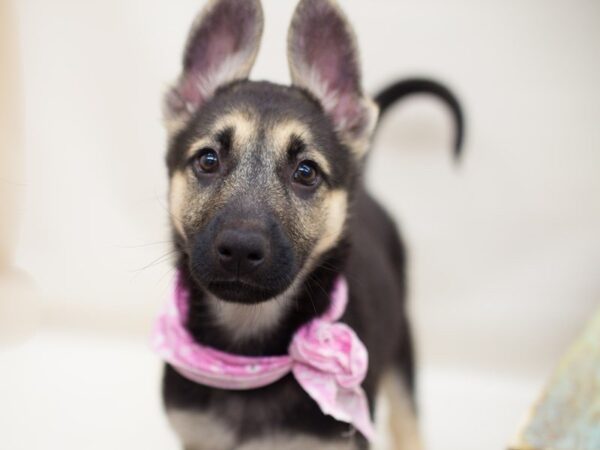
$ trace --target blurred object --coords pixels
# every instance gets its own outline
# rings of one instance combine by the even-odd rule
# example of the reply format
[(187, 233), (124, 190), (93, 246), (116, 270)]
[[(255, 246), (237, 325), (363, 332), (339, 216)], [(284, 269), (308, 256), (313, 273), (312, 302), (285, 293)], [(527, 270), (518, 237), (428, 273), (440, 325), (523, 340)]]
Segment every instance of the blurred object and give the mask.
[(22, 341), (31, 336), (39, 327), (41, 320), (41, 305), (38, 300), (34, 285), (30, 277), (22, 271), (5, 267), (0, 272), (0, 346)]
[(17, 240), (17, 214), (23, 175), (23, 150), (21, 120), (19, 72), (19, 61), (17, 53), (17, 38), (11, 1), (0, 0), (0, 100), (0, 127), (1, 131), (0, 136), (0, 343), (28, 334), (39, 321), (39, 306), (35, 303), (31, 281), (27, 276), (11, 267)]
[(538, 403), (534, 407), (528, 421), (513, 447), (516, 450), (551, 450), (600, 449), (600, 309), (594, 318), (563, 359)]
[(15, 247), (16, 222), (15, 217), (20, 178), (23, 172), (22, 167), (22, 160), (23, 152), (21, 123), (19, 71), (19, 61), (17, 55), (17, 39), (11, 1), (0, 0), (0, 100), (0, 126), (2, 130), (0, 136), (0, 270), (10, 264)]

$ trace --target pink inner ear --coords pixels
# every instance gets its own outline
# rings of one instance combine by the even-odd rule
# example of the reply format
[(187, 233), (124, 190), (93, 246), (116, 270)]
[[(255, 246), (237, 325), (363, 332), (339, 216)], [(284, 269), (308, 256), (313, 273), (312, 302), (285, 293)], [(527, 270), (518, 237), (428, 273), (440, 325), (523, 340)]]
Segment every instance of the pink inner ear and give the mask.
[(339, 124), (343, 124), (343, 128), (349, 131), (361, 129), (366, 123), (365, 111), (360, 102), (360, 99), (350, 94), (349, 95), (341, 96), (338, 101), (332, 113), (334, 117), (334, 123)]
[(230, 29), (226, 23), (220, 23), (219, 26), (212, 30), (210, 38), (207, 36), (205, 40), (195, 48), (192, 54), (188, 54), (189, 62), (191, 66), (189, 71), (187, 71), (182, 81), (178, 90), (178, 94), (187, 105), (191, 105), (195, 107), (199, 106), (205, 99), (202, 97), (203, 93), (199, 85), (200, 79), (209, 76), (217, 70), (220, 64), (226, 61), (226, 59), (236, 52), (240, 44), (236, 36), (232, 34)]
[(214, 70), (220, 63), (224, 62), (227, 58), (238, 50), (239, 44), (235, 36), (234, 36), (227, 30), (222, 28), (215, 31), (215, 36), (213, 36), (213, 41), (204, 56), (207, 66), (207, 70)]
[(306, 68), (316, 72), (328, 99), (321, 99), (335, 123), (340, 128), (351, 129), (361, 125), (364, 121), (364, 112), (361, 104), (360, 73), (353, 38), (344, 19), (340, 14), (329, 2), (316, 0), (307, 3), (298, 20), (294, 32), (295, 40), (294, 47), (297, 53), (292, 56), (298, 58)]
[(244, 20), (239, 16), (239, 12), (232, 9), (231, 5), (224, 4), (205, 19), (190, 44), (186, 58), (186, 69), (201, 75), (206, 74), (220, 65), (231, 55), (240, 50), (244, 43), (244, 39), (248, 39), (252, 35), (248, 18)]
[[(185, 51), (184, 60), (184, 70), (178, 85), (171, 91), (167, 98), (167, 108), (171, 113), (178, 114), (187, 109), (196, 109), (207, 99), (203, 96), (209, 95), (221, 84), (231, 81), (231, 76), (238, 76), (237, 70), (247, 62), (243, 57), (251, 58), (254, 50), (258, 47), (260, 34), (262, 26), (262, 15), (259, 4), (255, 1), (243, 0), (220, 0), (201, 20), (197, 27), (193, 29)], [(240, 54), (245, 56), (234, 60), (240, 67), (231, 64), (231, 58)], [(223, 66), (229, 70), (222, 71)]]
[(182, 102), (183, 103), (182, 108), (187, 108), (187, 105), (198, 105), (202, 102), (202, 98), (201, 91), (198, 86), (198, 81), (192, 78), (186, 77), (182, 82), (177, 90), (177, 94)]
[[(344, 123), (352, 127), (361, 114), (361, 108), (359, 108), (356, 84), (356, 79), (350, 66), (354, 64), (351, 54), (349, 58), (339, 51), (339, 47), (335, 47), (324, 45), (320, 46), (314, 45), (311, 57), (311, 65), (318, 71), (321, 81), (327, 86), (327, 91), (335, 95), (335, 102), (331, 113), (334, 117), (335, 123)], [(325, 38), (322, 42), (332, 43), (330, 39)], [(320, 41), (315, 38), (315, 42)]]
[(348, 33), (345, 24), (339, 16), (336, 11), (329, 10), (306, 21), (304, 29), (299, 31), (300, 41), (299, 48), (303, 50), (303, 56), (307, 66), (315, 68), (319, 74), (322, 81), (327, 84), (330, 90), (342, 93), (349, 93), (358, 90), (359, 75), (352, 38)]

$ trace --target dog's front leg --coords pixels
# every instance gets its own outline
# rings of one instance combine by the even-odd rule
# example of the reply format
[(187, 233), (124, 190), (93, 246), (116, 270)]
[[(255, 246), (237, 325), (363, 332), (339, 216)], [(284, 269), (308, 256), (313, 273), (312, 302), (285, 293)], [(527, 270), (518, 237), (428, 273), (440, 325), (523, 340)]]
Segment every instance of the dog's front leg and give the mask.
[(314, 436), (304, 435), (286, 435), (282, 434), (277, 436), (273, 436), (257, 439), (237, 447), (237, 450), (305, 450), (310, 449), (317, 450), (362, 450), (362, 447), (354, 440), (326, 440)]
[(386, 375), (382, 381), (382, 393), (386, 396), (389, 403), (389, 424), (391, 443), (390, 448), (396, 450), (423, 450), (424, 447), (422, 443), (415, 408), (402, 374), (392, 371)]
[(217, 418), (213, 414), (190, 410), (176, 409), (172, 409), (168, 411), (169, 421), (173, 429), (179, 438), (184, 450), (232, 450), (236, 448), (236, 437), (229, 427), (222, 421)]

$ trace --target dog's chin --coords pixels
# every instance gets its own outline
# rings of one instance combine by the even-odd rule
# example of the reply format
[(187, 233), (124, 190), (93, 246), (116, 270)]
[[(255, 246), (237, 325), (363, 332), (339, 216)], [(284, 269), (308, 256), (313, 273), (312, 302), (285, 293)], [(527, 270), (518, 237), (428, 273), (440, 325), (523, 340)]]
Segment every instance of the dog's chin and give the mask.
[(207, 284), (207, 290), (216, 297), (226, 302), (248, 304), (255, 304), (267, 301), (282, 293), (286, 287), (274, 288), (267, 288), (246, 283), (239, 281), (214, 281)]

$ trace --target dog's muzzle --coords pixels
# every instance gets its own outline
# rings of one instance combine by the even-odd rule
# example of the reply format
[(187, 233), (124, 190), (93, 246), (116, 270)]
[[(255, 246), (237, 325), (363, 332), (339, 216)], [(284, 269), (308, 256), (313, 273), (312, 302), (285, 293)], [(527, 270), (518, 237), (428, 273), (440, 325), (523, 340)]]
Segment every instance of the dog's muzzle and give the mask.
[(298, 271), (293, 247), (279, 223), (272, 217), (253, 217), (235, 212), (225, 212), (212, 220), (203, 230), (196, 233), (190, 243), (190, 269), (196, 281), (204, 288), (222, 300), (244, 303), (256, 303), (273, 298), (288, 288)]

